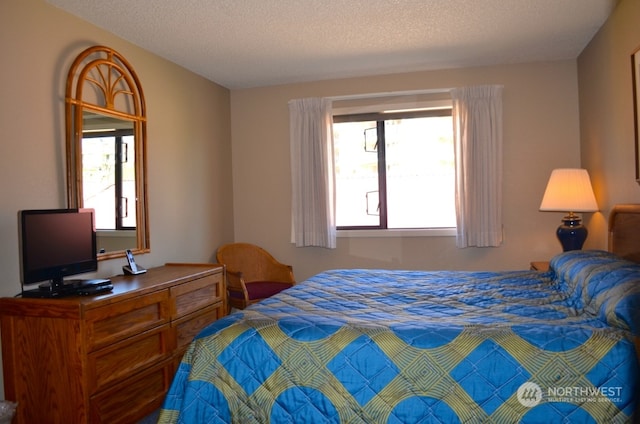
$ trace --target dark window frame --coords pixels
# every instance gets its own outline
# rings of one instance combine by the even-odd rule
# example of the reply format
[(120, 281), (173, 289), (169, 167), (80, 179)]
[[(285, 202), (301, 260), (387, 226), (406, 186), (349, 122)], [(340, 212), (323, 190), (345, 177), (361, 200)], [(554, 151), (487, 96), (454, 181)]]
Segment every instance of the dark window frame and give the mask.
[(378, 164), (379, 211), (380, 215), (379, 225), (345, 226), (337, 226), (336, 230), (388, 230), (388, 226), (386, 166), (386, 153), (385, 148), (386, 142), (384, 121), (418, 118), (424, 118), (452, 116), (452, 107), (439, 108), (420, 110), (414, 110), (387, 112), (379, 112), (333, 115), (333, 123), (341, 123), (371, 121), (376, 121), (378, 140), (377, 144)]
[(115, 191), (115, 231), (131, 231), (136, 230), (136, 226), (127, 226), (123, 225), (123, 221), (126, 216), (123, 212), (127, 206), (123, 196), (123, 164), (126, 162), (122, 160), (125, 154), (128, 155), (128, 152), (124, 152), (123, 146), (125, 145), (122, 138), (129, 136), (134, 136), (133, 130), (128, 129), (123, 130), (107, 131), (103, 132), (99, 131), (88, 133), (84, 133), (82, 138), (113, 138), (115, 144), (114, 149), (115, 161), (114, 165)]

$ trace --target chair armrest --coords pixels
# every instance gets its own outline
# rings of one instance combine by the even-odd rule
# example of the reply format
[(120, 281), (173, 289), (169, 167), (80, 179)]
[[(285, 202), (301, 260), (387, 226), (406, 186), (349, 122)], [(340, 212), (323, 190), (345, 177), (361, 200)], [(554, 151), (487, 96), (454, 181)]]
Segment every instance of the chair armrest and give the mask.
[(227, 267), (226, 272), (226, 276), (227, 288), (232, 291), (245, 292), (246, 290), (245, 284), (242, 272), (238, 272), (230, 270)]

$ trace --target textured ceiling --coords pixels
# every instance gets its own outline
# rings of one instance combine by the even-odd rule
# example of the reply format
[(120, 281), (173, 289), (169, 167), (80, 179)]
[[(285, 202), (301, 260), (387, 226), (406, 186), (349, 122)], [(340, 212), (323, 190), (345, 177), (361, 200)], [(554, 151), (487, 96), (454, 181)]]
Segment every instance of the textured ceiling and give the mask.
[(348, 77), (412, 71), (576, 58), (610, 14), (618, 0), (46, 0), (51, 4), (122, 37), (126, 40), (231, 89)]

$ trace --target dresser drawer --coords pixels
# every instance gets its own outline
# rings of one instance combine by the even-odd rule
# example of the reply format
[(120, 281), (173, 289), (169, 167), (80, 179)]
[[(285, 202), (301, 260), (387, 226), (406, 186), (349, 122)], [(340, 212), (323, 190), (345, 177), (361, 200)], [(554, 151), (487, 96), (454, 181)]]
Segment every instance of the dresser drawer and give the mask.
[(171, 338), (171, 329), (169, 325), (165, 325), (127, 339), (89, 354), (87, 367), (89, 392), (93, 393), (108, 385), (113, 384), (171, 356), (172, 347)]
[(87, 311), (86, 318), (87, 350), (92, 351), (111, 344), (128, 337), (169, 322), (169, 295), (168, 290), (161, 290), (147, 295)]
[(171, 315), (171, 319), (176, 319), (201, 309), (218, 301), (222, 301), (223, 279), (222, 272), (190, 281), (170, 288), (170, 294), (172, 306)]
[(176, 339), (176, 346), (180, 353), (182, 355), (185, 348), (201, 330), (218, 319), (224, 316), (224, 307), (222, 303), (218, 303), (217, 305), (211, 306), (175, 321), (173, 321), (171, 325), (175, 331)]
[(124, 383), (116, 385), (90, 398), (90, 414), (92, 423), (106, 423), (110, 424), (127, 423), (135, 423), (161, 406), (172, 379), (174, 369), (171, 359), (158, 364), (128, 379)]

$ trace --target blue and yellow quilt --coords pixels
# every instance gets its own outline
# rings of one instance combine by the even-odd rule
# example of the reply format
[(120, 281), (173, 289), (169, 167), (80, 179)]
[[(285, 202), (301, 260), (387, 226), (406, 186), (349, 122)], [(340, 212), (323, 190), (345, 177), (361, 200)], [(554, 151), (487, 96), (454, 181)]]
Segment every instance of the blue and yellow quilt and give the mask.
[(600, 251), (565, 252), (552, 260), (550, 271), (473, 272), (451, 271), (334, 270), (321, 273), (269, 299), (212, 323), (192, 342), (176, 374), (160, 415), (160, 423), (543, 423), (631, 423), (638, 408), (640, 372), (633, 336), (640, 334), (640, 266)]

